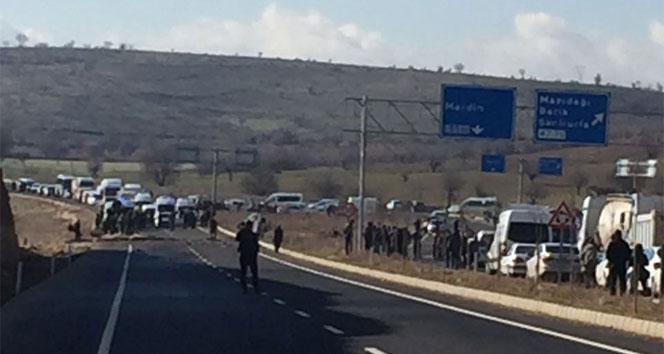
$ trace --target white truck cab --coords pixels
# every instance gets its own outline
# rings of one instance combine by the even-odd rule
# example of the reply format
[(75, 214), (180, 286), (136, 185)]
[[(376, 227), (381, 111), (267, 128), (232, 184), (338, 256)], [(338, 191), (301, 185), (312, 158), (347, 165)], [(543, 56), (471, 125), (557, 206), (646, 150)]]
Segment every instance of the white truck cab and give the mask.
[(118, 178), (106, 178), (101, 181), (100, 185), (100, 189), (105, 202), (115, 200), (119, 191), (121, 190), (122, 186), (122, 179)]
[(155, 228), (159, 228), (166, 225), (173, 229), (175, 225), (174, 224), (175, 213), (176, 199), (172, 196), (167, 195), (163, 196), (159, 196), (155, 201), (155, 210), (153, 220)]

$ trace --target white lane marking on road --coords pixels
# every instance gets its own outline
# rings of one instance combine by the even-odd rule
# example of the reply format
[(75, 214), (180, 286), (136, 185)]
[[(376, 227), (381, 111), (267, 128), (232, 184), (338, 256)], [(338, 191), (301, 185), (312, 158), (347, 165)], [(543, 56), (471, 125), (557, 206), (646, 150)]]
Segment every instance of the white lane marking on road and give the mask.
[(232, 274), (230, 273), (226, 273), (227, 278), (232, 278)]
[(344, 332), (341, 330), (333, 326), (329, 325), (324, 325), (323, 328), (328, 331), (336, 335), (344, 335)]
[(273, 302), (280, 305), (284, 305), (286, 304), (285, 301), (284, 301), (280, 299), (276, 298), (272, 300), (274, 301)]
[(295, 314), (301, 317), (306, 318), (310, 318), (311, 316), (307, 313), (303, 311), (299, 310), (294, 311)]
[(131, 244), (129, 244), (127, 250), (122, 272), (117, 290), (110, 310), (109, 317), (104, 330), (98, 350), (97, 354), (108, 354), (110, 351), (114, 333), (119, 313), (120, 306), (126, 285), (126, 280), (130, 262), (130, 258), (133, 248)]
[(365, 346), (364, 351), (371, 354), (387, 354), (387, 353), (380, 350), (374, 347), (366, 347)]
[(232, 279), (237, 283), (240, 283), (240, 279), (236, 278)]
[(345, 283), (402, 298), (439, 308), (490, 321), (534, 332), (565, 340), (605, 350), (623, 354), (639, 354), (637, 352), (566, 334), (547, 329), (510, 320), (495, 316), (442, 303), (412, 295), (376, 286), (345, 278), (309, 268), (286, 261), (261, 253), (259, 255), (264, 258), (299, 270)]
[(267, 296), (269, 294), (266, 292), (261, 292), (262, 297), (263, 296)]

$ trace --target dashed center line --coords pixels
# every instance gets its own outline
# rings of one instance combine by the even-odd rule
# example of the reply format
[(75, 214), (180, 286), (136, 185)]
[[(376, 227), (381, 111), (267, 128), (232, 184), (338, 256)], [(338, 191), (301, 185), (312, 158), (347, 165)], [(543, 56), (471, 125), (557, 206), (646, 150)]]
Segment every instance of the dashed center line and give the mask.
[(280, 305), (284, 305), (286, 304), (283, 300), (276, 298), (272, 300), (274, 301), (273, 302)]
[(328, 331), (336, 335), (343, 335), (344, 333), (343, 331), (333, 326), (329, 325), (324, 325), (323, 328)]
[(366, 347), (365, 346), (364, 351), (371, 354), (387, 354), (387, 353), (380, 350), (374, 347)]
[(307, 313), (303, 311), (299, 310), (294, 311), (295, 314), (301, 317), (306, 318), (310, 318), (311, 316)]

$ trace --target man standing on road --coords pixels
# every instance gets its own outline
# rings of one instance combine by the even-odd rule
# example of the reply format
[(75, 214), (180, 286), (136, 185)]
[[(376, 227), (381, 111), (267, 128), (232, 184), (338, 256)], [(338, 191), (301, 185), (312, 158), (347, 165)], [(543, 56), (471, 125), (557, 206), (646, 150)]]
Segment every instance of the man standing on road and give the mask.
[(210, 218), (208, 222), (209, 232), (211, 238), (216, 239), (217, 233), (217, 222), (215, 218)]
[(279, 253), (279, 248), (280, 248), (284, 238), (283, 231), (281, 225), (278, 225), (274, 231), (273, 238), (273, 242), (275, 253)]
[(354, 226), (354, 219), (351, 219), (346, 226), (344, 230), (345, 246), (345, 251), (346, 255), (349, 255), (352, 251), (353, 230)]
[(364, 231), (365, 245), (365, 249), (368, 253), (372, 248), (374, 244), (374, 229), (373, 222), (369, 221)]
[(454, 223), (454, 230), (452, 234), (448, 238), (446, 254), (447, 259), (446, 263), (448, 268), (457, 269), (459, 262), (459, 254), (460, 250), (461, 238), (459, 228), (459, 222), (457, 219)]
[(250, 268), (252, 274), (252, 278), (254, 290), (258, 293), (259, 292), (258, 283), (258, 274), (257, 257), (259, 250), (258, 235), (252, 231), (251, 223), (245, 223), (236, 235), (236, 241), (239, 242), (238, 249), (240, 256), (241, 284), (244, 293), (247, 293), (247, 287), (246, 278), (247, 268)]
[(608, 262), (609, 272), (609, 281), (610, 295), (616, 295), (616, 282), (620, 281), (620, 295), (622, 296), (626, 290), (626, 265), (630, 257), (630, 250), (629, 246), (622, 238), (622, 233), (620, 230), (616, 230), (612, 235), (612, 239), (607, 248), (606, 254)]

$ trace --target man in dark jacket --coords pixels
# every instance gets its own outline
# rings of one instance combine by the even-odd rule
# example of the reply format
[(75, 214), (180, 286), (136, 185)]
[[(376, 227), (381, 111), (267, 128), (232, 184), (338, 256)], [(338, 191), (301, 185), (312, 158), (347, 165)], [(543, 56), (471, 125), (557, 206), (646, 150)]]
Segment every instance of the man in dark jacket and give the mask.
[(622, 238), (622, 233), (620, 230), (616, 230), (612, 235), (612, 239), (607, 248), (606, 255), (608, 261), (609, 273), (609, 286), (611, 295), (616, 295), (616, 284), (618, 280), (620, 283), (620, 295), (622, 296), (626, 290), (626, 265), (630, 257), (630, 250), (629, 246)]
[(274, 231), (273, 238), (273, 243), (275, 252), (278, 253), (284, 238), (283, 230), (281, 226), (282, 225), (278, 225)]
[(629, 260), (633, 268), (633, 273), (631, 279), (631, 284), (630, 292), (634, 293), (635, 289), (638, 289), (638, 284), (640, 281), (642, 288), (642, 294), (649, 297), (651, 292), (648, 286), (648, 279), (650, 278), (650, 274), (646, 267), (648, 266), (649, 262), (647, 257), (644, 252), (643, 246), (639, 243), (635, 245), (633, 257)]
[(251, 269), (254, 290), (258, 293), (258, 273), (257, 258), (259, 250), (258, 237), (252, 230), (250, 223), (245, 223), (236, 235), (236, 240), (239, 244), (238, 247), (238, 251), (240, 254), (241, 284), (244, 292), (247, 292), (246, 276), (247, 268)]
[(374, 244), (374, 229), (373, 222), (369, 221), (364, 231), (365, 246), (365, 250), (368, 252), (371, 250)]
[(459, 223), (457, 219), (454, 223), (454, 230), (452, 234), (448, 237), (447, 242), (447, 248), (446, 252), (447, 260), (447, 268), (457, 269), (459, 265), (460, 261), (460, 255), (461, 237), (459, 227)]
[(346, 255), (349, 255), (352, 251), (354, 221), (355, 220), (351, 219), (346, 226), (344, 230), (345, 246), (345, 251)]
[(419, 261), (422, 257), (421, 247), (422, 247), (421, 243), (422, 237), (421, 227), (421, 223), (420, 219), (417, 219), (414, 223), (414, 231), (413, 236), (412, 234), (414, 245), (413, 243), (414, 259)]

